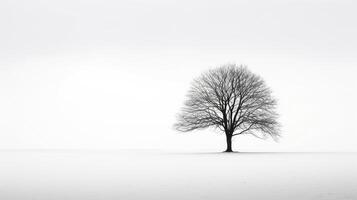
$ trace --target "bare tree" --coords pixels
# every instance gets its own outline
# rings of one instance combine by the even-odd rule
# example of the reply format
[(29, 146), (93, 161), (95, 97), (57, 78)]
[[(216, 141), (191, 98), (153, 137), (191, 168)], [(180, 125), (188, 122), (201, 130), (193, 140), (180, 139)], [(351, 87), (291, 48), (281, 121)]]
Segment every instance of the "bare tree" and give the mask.
[(259, 138), (264, 139), (270, 136), (275, 140), (280, 136), (279, 131), (279, 125), (277, 121), (278, 115), (276, 111), (276, 100), (271, 96), (271, 91), (260, 76), (254, 74), (245, 67), (232, 64), (228, 64), (209, 71), (203, 74), (198, 78), (194, 80), (188, 94), (187, 99), (181, 112), (178, 117), (178, 122), (175, 124), (175, 128), (180, 131), (185, 132), (212, 127), (216, 128), (225, 133), (227, 145), (226, 152), (232, 152), (232, 137), (243, 134), (251, 134)]

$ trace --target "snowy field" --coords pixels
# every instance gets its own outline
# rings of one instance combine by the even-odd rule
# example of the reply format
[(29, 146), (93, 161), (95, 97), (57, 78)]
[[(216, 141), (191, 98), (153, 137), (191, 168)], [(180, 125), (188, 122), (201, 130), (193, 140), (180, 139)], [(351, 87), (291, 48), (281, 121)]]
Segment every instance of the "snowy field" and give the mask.
[(357, 154), (353, 153), (237, 153), (233, 154), (211, 153), (182, 153), (151, 151), (56, 151), (0, 151), (0, 200), (21, 200), (25, 199), (38, 200), (105, 200), (117, 199), (121, 200), (148, 199), (189, 200), (200, 199), (204, 200), (217, 199), (223, 200), (234, 199), (295, 200), (310, 199), (314, 200), (351, 199), (357, 199)]

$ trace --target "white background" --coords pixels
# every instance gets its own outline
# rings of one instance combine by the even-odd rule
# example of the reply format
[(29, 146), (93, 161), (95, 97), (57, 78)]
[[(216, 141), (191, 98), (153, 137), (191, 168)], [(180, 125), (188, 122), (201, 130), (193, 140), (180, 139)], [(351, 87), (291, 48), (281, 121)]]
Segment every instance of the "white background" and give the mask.
[(244, 64), (265, 79), (279, 101), (283, 137), (280, 142), (262, 141), (251, 136), (240, 136), (234, 139), (234, 149), (242, 151), (356, 151), (356, 100), (357, 46), (356, 3), (352, 1), (256, 1), (189, 1), (159, 0), (155, 1), (65, 0), (60, 1), (24, 0), (13, 1), (3, 0), (0, 5), (0, 149), (7, 149), (127, 149), (155, 149), (189, 151), (220, 151), (225, 149), (224, 137), (216, 131), (208, 130), (185, 134), (174, 132), (172, 126), (183, 102), (191, 80), (207, 69), (226, 63)]

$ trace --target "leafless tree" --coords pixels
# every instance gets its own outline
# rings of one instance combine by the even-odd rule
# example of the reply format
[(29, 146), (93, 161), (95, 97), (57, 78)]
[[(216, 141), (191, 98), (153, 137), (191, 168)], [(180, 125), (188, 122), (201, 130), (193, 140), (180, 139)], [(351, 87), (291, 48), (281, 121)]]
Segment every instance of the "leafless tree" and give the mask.
[(174, 125), (177, 130), (184, 132), (213, 127), (218, 129), (225, 133), (227, 145), (226, 152), (232, 152), (232, 137), (243, 134), (251, 134), (257, 137), (264, 139), (270, 136), (275, 140), (280, 136), (279, 131), (278, 115), (276, 111), (276, 107), (277, 101), (271, 96), (271, 91), (266, 85), (263, 79), (250, 71), (244, 66), (232, 64), (227, 64), (215, 69), (210, 70), (194, 80), (187, 96), (188, 97), (181, 112), (178, 117), (178, 122)]

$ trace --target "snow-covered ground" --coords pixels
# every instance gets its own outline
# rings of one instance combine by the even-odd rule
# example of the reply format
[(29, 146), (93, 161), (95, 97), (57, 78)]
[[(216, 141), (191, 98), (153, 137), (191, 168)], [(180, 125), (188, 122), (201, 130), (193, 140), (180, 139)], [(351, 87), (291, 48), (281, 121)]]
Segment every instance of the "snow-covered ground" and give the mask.
[(56, 151), (0, 151), (0, 199), (5, 200), (25, 199), (38, 200), (104, 200), (117, 199), (121, 200), (142, 199), (176, 199), (180, 200), (201, 199), (207, 200), (214, 199), (224, 200), (233, 199), (251, 199), (294, 200), (311, 199), (315, 200), (344, 199), (357, 199), (357, 154), (353, 153), (237, 153), (233, 154), (211, 153), (182, 153), (151, 151)]

